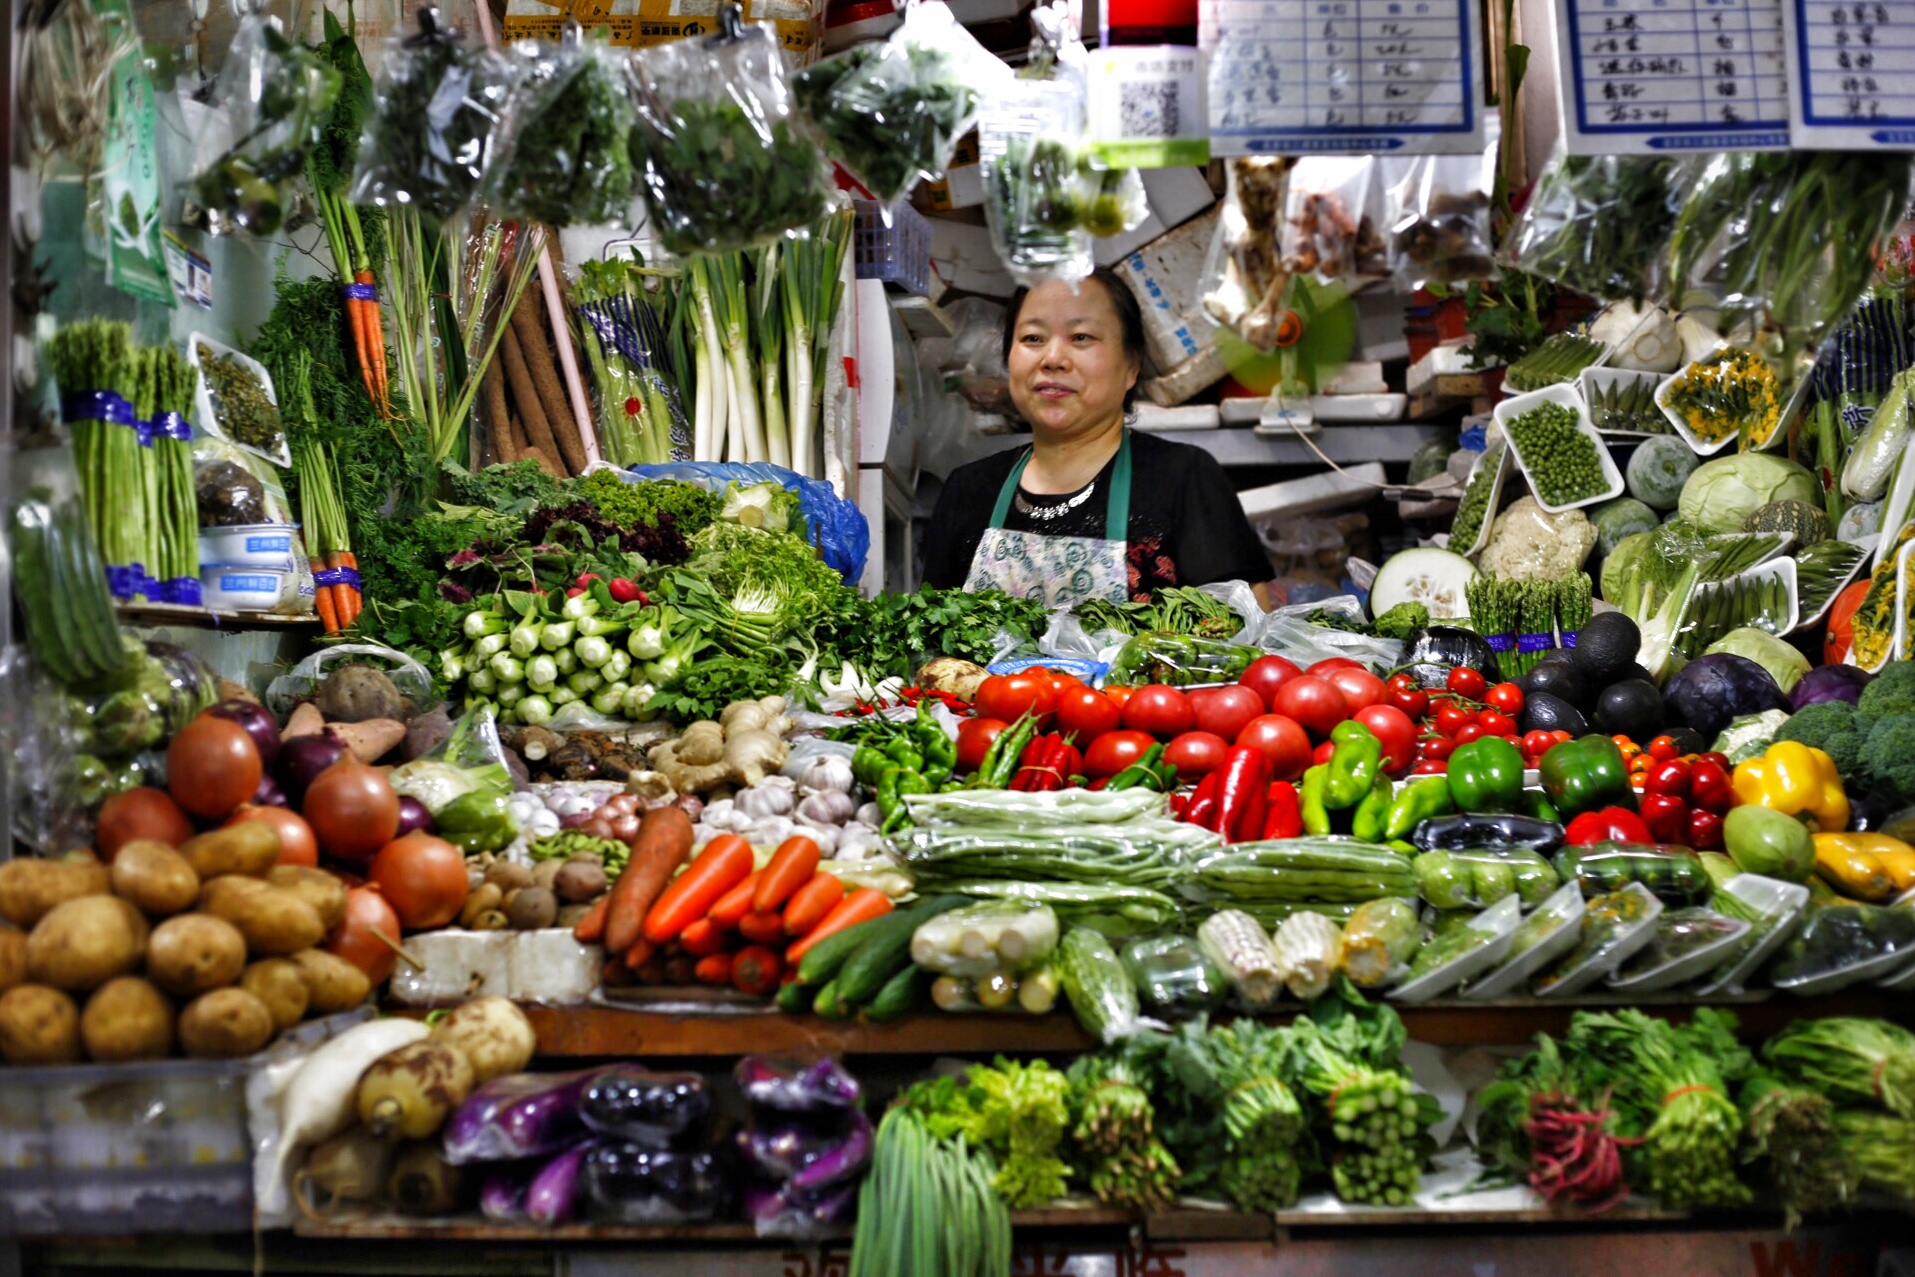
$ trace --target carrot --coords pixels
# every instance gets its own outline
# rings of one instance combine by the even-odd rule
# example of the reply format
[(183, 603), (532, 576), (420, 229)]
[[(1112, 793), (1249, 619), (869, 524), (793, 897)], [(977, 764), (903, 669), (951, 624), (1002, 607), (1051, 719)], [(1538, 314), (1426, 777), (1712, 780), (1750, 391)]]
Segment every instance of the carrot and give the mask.
[(611, 902), (611, 894), (607, 893), (591, 906), (587, 913), (574, 925), (574, 939), (583, 944), (596, 943), (603, 938), (606, 926), (606, 922)]
[(678, 943), (685, 953), (701, 958), (719, 952), (727, 947), (728, 936), (707, 916), (696, 920), (686, 927), (679, 937)]
[(646, 915), (665, 888), (667, 883), (689, 853), (694, 834), (690, 820), (680, 808), (669, 806), (648, 810), (641, 819), (639, 833), (628, 862), (611, 891), (604, 938), (608, 950), (622, 953), (642, 937)]
[(675, 938), (693, 922), (705, 916), (715, 903), (752, 873), (754, 858), (749, 843), (736, 835), (722, 835), (710, 842), (681, 876), (659, 894), (644, 919), (643, 934), (655, 943), (662, 943)]
[(784, 926), (787, 936), (794, 937), (805, 935), (820, 923), (843, 898), (845, 894), (842, 883), (830, 874), (819, 873), (814, 875), (791, 896), (784, 909)]
[(774, 945), (782, 943), (786, 940), (783, 918), (774, 911), (754, 912), (746, 914), (737, 927), (741, 936), (755, 945)]
[(799, 835), (788, 839), (779, 847), (762, 873), (751, 906), (754, 912), (778, 911), (816, 873), (821, 857), (819, 846), (810, 837)]
[[(361, 351), (362, 366), (369, 370), (375, 389), (371, 394), (383, 417), (391, 418), (389, 378), (386, 363), (380, 304), (376, 296), (362, 301), (365, 343)], [(358, 269), (354, 274), (355, 283), (376, 289), (375, 277), (370, 269)]]
[[(328, 634), (337, 633), (342, 627), (335, 602), (331, 593), (331, 586), (320, 584), (315, 578), (315, 601), (316, 609)], [(309, 565), (316, 578), (325, 570), (324, 560), (318, 557), (309, 557)]]
[[(363, 593), (357, 586), (347, 586), (345, 592), (349, 595), (353, 620), (356, 622), (363, 611)], [(341, 566), (349, 568), (356, 574), (359, 566), (355, 554), (349, 549), (343, 549), (338, 552)]]
[(819, 924), (786, 951), (785, 959), (788, 964), (796, 964), (812, 946), (831, 935), (855, 925), (884, 916), (892, 910), (891, 902), (883, 892), (869, 887), (854, 892), (842, 899)]
[(728, 953), (714, 953), (701, 958), (696, 964), (693, 970), (693, 977), (698, 983), (712, 985), (725, 985), (730, 983), (734, 956)]
[(733, 985), (744, 993), (762, 997), (774, 992), (778, 986), (783, 966), (777, 954), (770, 949), (755, 945), (741, 950), (733, 960), (731, 972)]
[(635, 972), (646, 965), (659, 955), (657, 948), (646, 941), (640, 940), (625, 951), (622, 960), (627, 968)]
[(712, 922), (722, 928), (735, 930), (743, 917), (752, 911), (753, 894), (761, 877), (761, 873), (753, 873), (721, 898), (713, 905), (709, 915)]

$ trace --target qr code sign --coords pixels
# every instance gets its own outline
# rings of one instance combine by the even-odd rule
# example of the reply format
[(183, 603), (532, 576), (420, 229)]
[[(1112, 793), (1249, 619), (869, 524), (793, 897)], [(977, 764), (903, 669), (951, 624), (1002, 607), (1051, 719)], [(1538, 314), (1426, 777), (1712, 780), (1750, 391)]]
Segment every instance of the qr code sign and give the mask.
[(1121, 81), (1119, 88), (1120, 136), (1128, 138), (1174, 138), (1180, 134), (1180, 83), (1169, 81)]

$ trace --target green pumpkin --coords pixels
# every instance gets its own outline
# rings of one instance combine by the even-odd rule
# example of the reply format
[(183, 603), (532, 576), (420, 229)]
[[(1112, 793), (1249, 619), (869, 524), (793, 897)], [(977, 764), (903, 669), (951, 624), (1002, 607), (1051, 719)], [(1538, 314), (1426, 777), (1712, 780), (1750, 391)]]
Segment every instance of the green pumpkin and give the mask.
[(1794, 533), (1793, 549), (1797, 551), (1828, 539), (1831, 534), (1830, 521), (1823, 510), (1803, 500), (1787, 499), (1767, 504), (1754, 511), (1745, 522), (1744, 530), (1750, 532), (1778, 531)]

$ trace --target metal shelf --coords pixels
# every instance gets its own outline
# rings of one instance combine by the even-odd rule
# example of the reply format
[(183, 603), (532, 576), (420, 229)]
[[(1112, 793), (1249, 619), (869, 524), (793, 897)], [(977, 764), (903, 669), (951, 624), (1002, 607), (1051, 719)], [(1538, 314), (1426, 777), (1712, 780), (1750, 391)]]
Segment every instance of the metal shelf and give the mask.
[[(1407, 463), (1421, 447), (1446, 433), (1442, 426), (1414, 423), (1387, 424), (1324, 424), (1310, 437), (1323, 454), (1340, 465), (1367, 462)], [(1178, 431), (1149, 432), (1157, 437), (1206, 449), (1225, 467), (1285, 465), (1322, 465), (1320, 457), (1292, 433), (1260, 434), (1251, 426)], [(1027, 445), (1029, 434), (994, 436), (986, 441), (991, 452)]]

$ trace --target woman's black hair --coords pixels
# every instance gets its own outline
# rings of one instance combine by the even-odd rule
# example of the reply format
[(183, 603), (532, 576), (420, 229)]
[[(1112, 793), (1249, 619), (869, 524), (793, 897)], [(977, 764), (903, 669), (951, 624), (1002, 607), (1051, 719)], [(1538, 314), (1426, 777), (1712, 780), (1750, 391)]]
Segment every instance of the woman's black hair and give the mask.
[[(1142, 387), (1143, 374), (1147, 359), (1146, 339), (1141, 307), (1132, 289), (1108, 267), (1098, 266), (1085, 282), (1095, 282), (1103, 287), (1119, 319), (1124, 353), (1136, 365), (1139, 380), (1127, 390), (1123, 403), (1126, 413), (1130, 411)], [(1001, 353), (1007, 367), (1022, 307), (1030, 292), (1029, 287), (1020, 287), (1012, 296), (1006, 308), (1001, 337)]]

